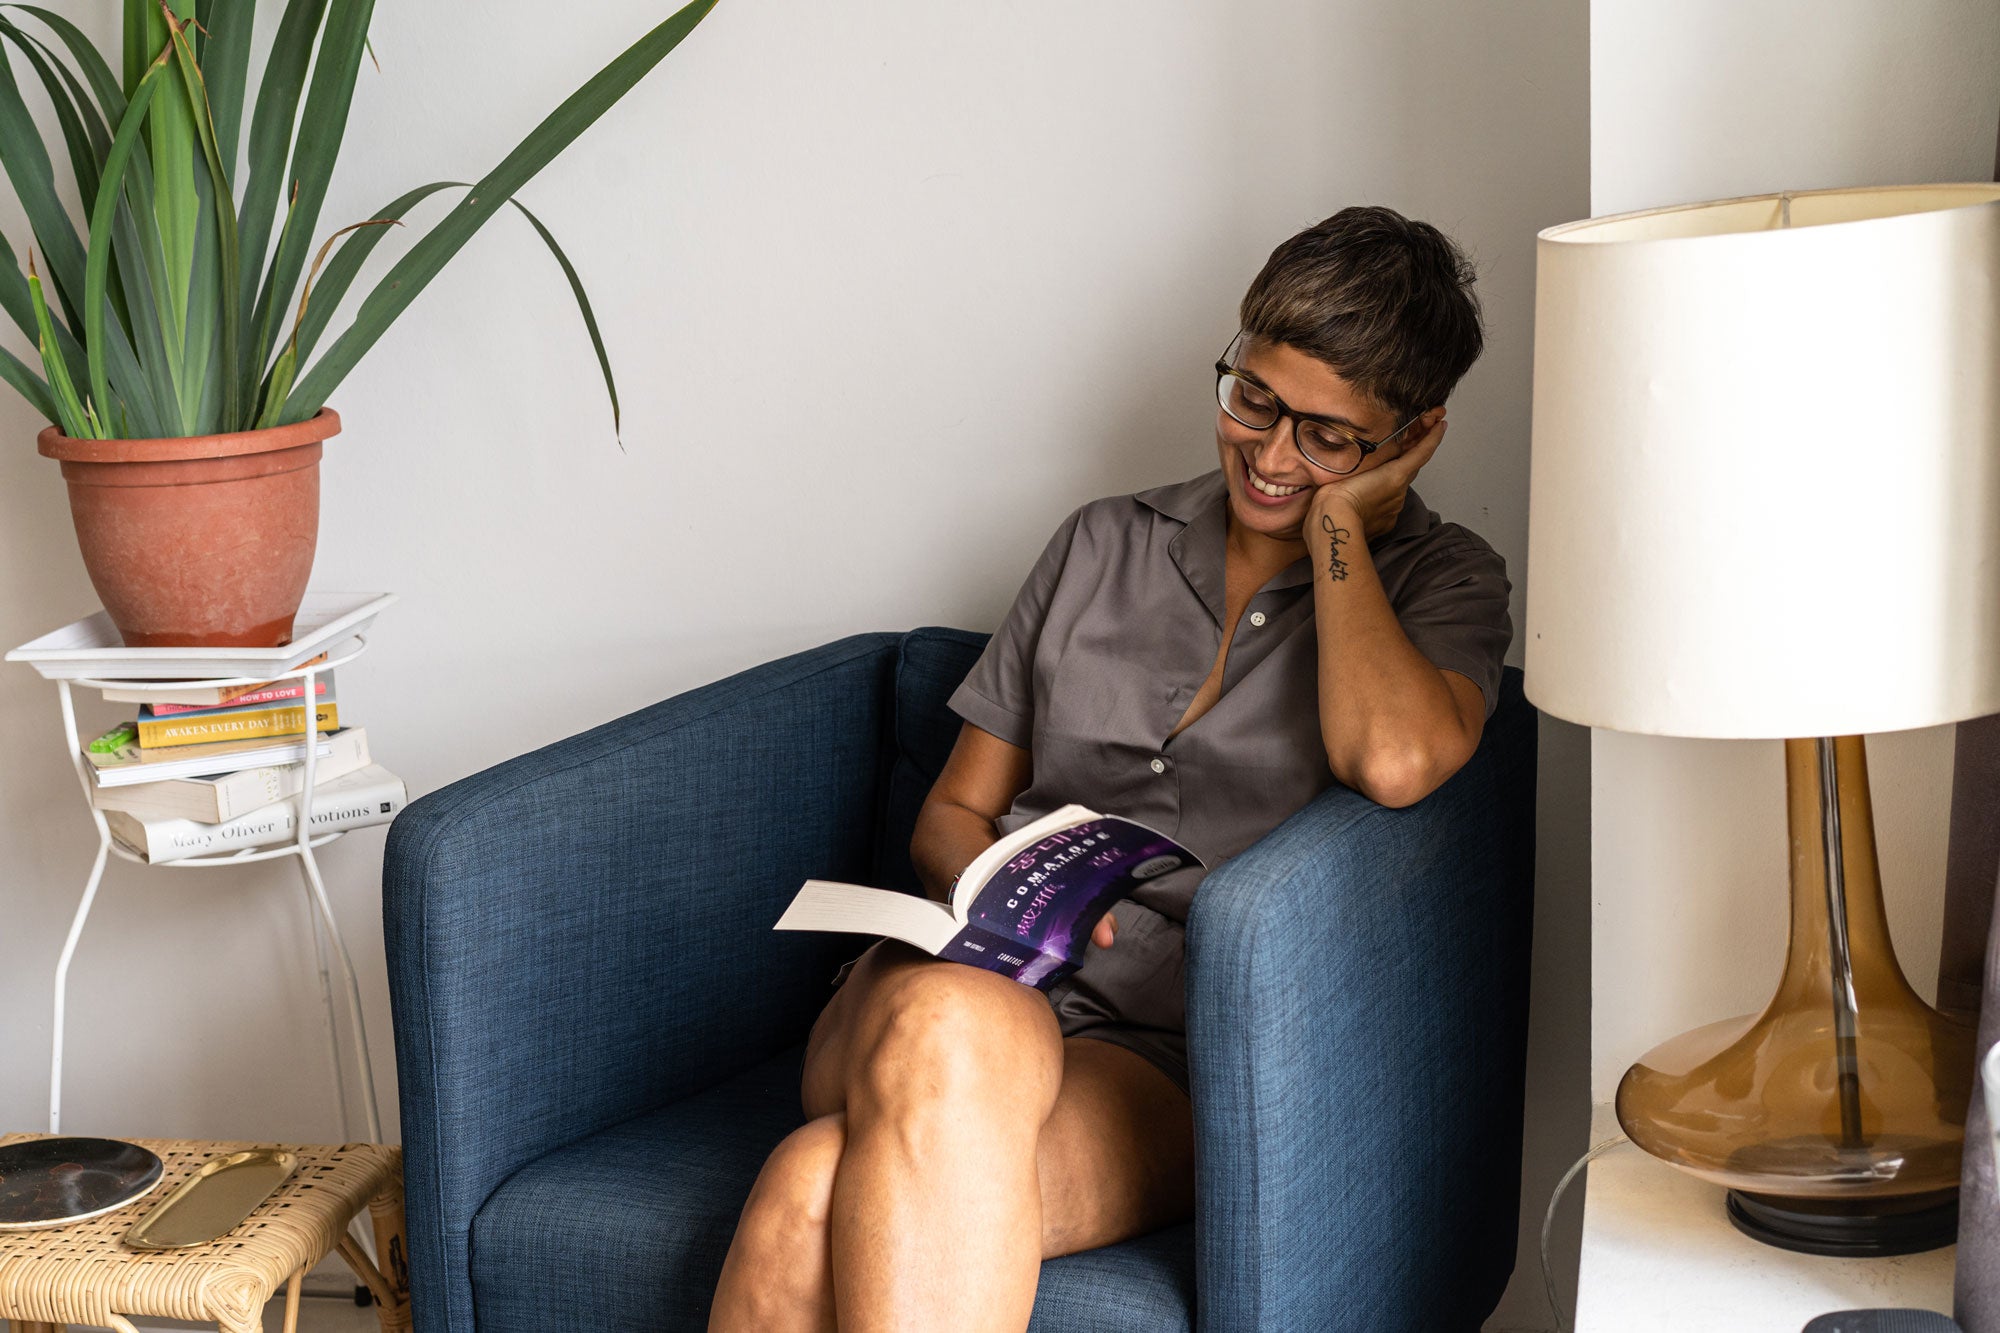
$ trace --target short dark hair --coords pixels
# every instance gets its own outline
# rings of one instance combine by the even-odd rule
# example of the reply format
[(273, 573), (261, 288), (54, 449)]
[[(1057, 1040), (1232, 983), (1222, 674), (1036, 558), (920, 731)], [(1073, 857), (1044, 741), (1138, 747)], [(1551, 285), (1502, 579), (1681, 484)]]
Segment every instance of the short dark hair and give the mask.
[(1287, 344), (1319, 360), (1402, 419), (1442, 403), (1482, 351), (1483, 338), (1474, 267), (1458, 246), (1435, 227), (1380, 206), (1348, 207), (1277, 246), (1240, 304), (1240, 328), (1247, 334)]

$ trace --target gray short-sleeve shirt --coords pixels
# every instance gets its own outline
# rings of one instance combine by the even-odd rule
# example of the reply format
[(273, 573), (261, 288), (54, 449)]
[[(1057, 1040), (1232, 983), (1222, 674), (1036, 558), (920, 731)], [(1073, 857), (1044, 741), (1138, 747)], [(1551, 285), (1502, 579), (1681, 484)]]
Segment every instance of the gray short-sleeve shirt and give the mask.
[[(1225, 617), (1226, 482), (1219, 467), (1189, 481), (1085, 503), (1064, 520), (1031, 570), (1008, 614), (948, 705), (964, 720), (1032, 753), (1032, 780), (997, 824), (1003, 835), (1071, 801), (1132, 818), (1181, 840), (1207, 862), (1154, 880), (1133, 894), (1140, 904), (1183, 923), (1201, 877), (1248, 847), (1333, 783), (1319, 727), (1317, 632), (1309, 562), (1303, 555), (1258, 590), (1238, 623), (1225, 666), (1221, 696), (1195, 723), (1169, 737), (1215, 664)], [(1389, 601), (1412, 644), (1437, 666), (1463, 673), (1481, 687), (1491, 717), (1512, 632), (1505, 563), (1479, 535), (1438, 518), (1411, 489), (1394, 529), (1369, 549)]]

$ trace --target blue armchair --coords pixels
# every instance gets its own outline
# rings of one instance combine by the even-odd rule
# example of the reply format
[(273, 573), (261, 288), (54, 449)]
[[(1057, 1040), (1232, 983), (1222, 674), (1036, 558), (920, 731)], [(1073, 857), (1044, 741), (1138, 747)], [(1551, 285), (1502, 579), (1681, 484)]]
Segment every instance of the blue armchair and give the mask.
[[(818, 876), (918, 890), (908, 851), (916, 814), (960, 730), (944, 703), (984, 646), (986, 636), (937, 628), (854, 636), (752, 669), (473, 775), (416, 801), (393, 823), (386, 851), (384, 912), (404, 1138), (410, 1259), (418, 1333), (700, 1329), (743, 1199), (770, 1149), (802, 1121), (798, 1092), (802, 1041), (855, 937), (775, 933), (770, 926), (804, 879)], [(1203, 882), (1188, 928), (1188, 1019), (1197, 1138), (1197, 1215), (1191, 1223), (1042, 1265), (1033, 1331), (1476, 1330), (1508, 1279), (1515, 1252), (1531, 914), (1535, 716), (1512, 669), (1478, 755), (1449, 783), (1417, 806), (1391, 811), (1336, 785)]]

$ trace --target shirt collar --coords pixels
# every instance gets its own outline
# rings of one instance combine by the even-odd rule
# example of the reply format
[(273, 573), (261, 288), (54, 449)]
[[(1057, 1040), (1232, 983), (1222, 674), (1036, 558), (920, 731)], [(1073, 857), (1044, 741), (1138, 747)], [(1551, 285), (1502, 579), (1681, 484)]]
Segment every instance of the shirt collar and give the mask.
[[(1221, 623), (1224, 593), (1223, 542), (1227, 520), (1227, 486), (1220, 465), (1200, 476), (1136, 493), (1135, 500), (1185, 525), (1168, 546), (1176, 561)], [(1372, 553), (1422, 534), (1435, 524), (1434, 515), (1411, 487), (1393, 530), (1384, 538), (1370, 545)], [(1311, 569), (1307, 557), (1303, 555), (1266, 583), (1264, 591), (1290, 588), (1310, 583)]]

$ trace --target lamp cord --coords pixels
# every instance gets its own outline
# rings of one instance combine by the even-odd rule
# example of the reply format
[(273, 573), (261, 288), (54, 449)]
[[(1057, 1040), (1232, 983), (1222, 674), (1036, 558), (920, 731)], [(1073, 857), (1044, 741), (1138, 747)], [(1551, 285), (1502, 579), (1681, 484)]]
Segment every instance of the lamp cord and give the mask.
[(1590, 1162), (1609, 1149), (1629, 1141), (1625, 1136), (1620, 1135), (1596, 1145), (1579, 1158), (1561, 1178), (1552, 1194), (1545, 1215), (1540, 1234), (1540, 1259), (1546, 1294), (1555, 1322), (1556, 1333), (1562, 1333), (1568, 1323), (1557, 1295), (1549, 1261), (1549, 1242), (1555, 1212), (1563, 1194), (1577, 1174)]

